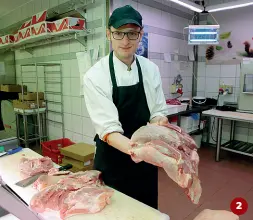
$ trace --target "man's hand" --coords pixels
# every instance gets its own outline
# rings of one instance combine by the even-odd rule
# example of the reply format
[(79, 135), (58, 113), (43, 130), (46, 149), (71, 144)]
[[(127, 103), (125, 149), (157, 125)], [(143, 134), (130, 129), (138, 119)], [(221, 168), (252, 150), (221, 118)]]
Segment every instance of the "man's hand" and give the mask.
[(163, 126), (161, 125), (166, 125), (170, 122), (168, 122), (168, 118), (164, 116), (156, 116), (158, 117), (154, 117), (150, 122), (152, 124), (157, 124)]
[(109, 134), (107, 138), (107, 143), (111, 146), (117, 149), (126, 154), (129, 154), (129, 150), (136, 145), (134, 144), (136, 143), (132, 143), (131, 140), (120, 133), (116, 132), (112, 132), (114, 133)]
[(231, 212), (223, 210), (214, 210), (206, 209), (202, 211), (198, 216), (193, 219), (195, 220), (239, 220), (239, 217)]

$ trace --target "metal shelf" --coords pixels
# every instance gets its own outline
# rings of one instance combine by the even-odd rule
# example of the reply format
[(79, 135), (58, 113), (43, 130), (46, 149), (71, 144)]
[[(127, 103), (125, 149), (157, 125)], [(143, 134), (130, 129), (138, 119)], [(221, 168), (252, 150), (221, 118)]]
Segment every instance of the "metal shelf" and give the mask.
[(60, 112), (58, 111), (56, 111), (47, 109), (49, 110), (46, 111), (58, 114), (62, 114), (61, 110)]
[[(45, 101), (46, 99), (47, 103), (56, 104), (59, 106), (60, 106), (60, 111), (51, 110), (49, 109), (47, 110), (47, 114), (50, 113), (54, 113), (61, 116), (61, 123), (60, 121), (49, 119), (47, 116), (47, 121), (50, 122), (54, 123), (59, 124), (62, 126), (62, 135), (63, 139), (65, 136), (64, 119), (63, 100), (63, 95), (62, 76), (62, 68), (61, 64), (58, 64), (59, 70), (48, 71), (45, 67), (44, 70), (44, 83), (45, 97)], [(47, 100), (47, 95), (50, 94), (57, 95), (61, 96), (60, 101), (53, 101)], [(52, 85), (53, 84), (57, 84), (61, 86), (56, 86), (55, 91), (47, 91), (46, 89), (48, 85)], [(52, 81), (52, 79), (57, 79), (57, 81)], [(57, 74), (58, 76), (51, 77), (54, 75)]]
[(52, 84), (61, 84), (61, 82), (48, 81), (44, 81), (45, 83)]
[[(13, 51), (18, 50), (16, 49), (22, 50), (22, 49), (26, 51), (31, 54), (33, 54), (33, 48), (40, 47), (38, 46), (43, 46), (56, 43), (73, 39), (78, 41), (80, 43), (85, 47), (85, 50), (87, 50), (87, 41), (86, 37), (94, 33), (94, 30), (89, 29), (81, 31), (75, 32), (72, 31), (72, 30), (68, 33), (69, 32), (61, 33), (56, 35), (48, 33), (50, 34), (42, 36), (41, 36), (37, 38), (30, 39), (24, 42), (22, 42), (17, 45), (10, 46), (10, 49)], [(38, 63), (38, 66), (43, 66), (43, 64)]]
[(63, 122), (55, 121), (50, 119), (46, 119), (51, 122), (61, 124), (65, 124)]
[(61, 95), (63, 93), (60, 92), (56, 92), (50, 91), (46, 91), (44, 92), (48, 94)]
[(203, 130), (199, 129), (195, 129), (197, 130), (194, 130), (188, 133), (190, 135), (191, 135), (197, 132), (201, 132)]
[[(28, 64), (23, 64), (20, 66), (58, 66), (61, 64), (59, 63), (32, 63)], [(37, 71), (30, 71), (28, 72), (33, 72), (33, 73)], [(25, 71), (23, 72), (27, 72), (29, 71)]]
[(62, 104), (62, 102), (59, 102), (46, 100), (47, 103), (58, 104)]
[(45, 73), (50, 74), (60, 74), (62, 72), (58, 71), (45, 71)]
[(253, 143), (249, 143), (235, 140), (231, 141), (229, 141), (221, 145), (221, 149), (224, 150), (248, 156), (253, 157)]

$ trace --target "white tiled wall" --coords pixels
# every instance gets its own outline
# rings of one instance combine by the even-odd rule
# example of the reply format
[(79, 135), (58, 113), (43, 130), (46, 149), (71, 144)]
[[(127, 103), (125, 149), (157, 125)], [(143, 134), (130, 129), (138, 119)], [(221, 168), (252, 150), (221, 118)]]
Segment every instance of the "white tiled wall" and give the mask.
[(7, 53), (0, 54), (0, 62), (4, 62), (5, 74), (1, 75), (0, 76), (0, 84), (14, 84), (16, 82), (15, 75), (15, 69), (14, 60), (15, 62), (14, 52), (5, 52)]
[(199, 62), (198, 65), (197, 91), (197, 96), (203, 96), (211, 98), (217, 98), (218, 94), (219, 86), (220, 85), (224, 83), (226, 85), (232, 85), (233, 87), (233, 94), (228, 94), (225, 98), (226, 101), (235, 102), (237, 101), (237, 98), (239, 94), (239, 90), (240, 70), (240, 64), (236, 65), (208, 65), (204, 62)]
[[(55, 55), (59, 55), (56, 61), (52, 60), (52, 62), (62, 63), (62, 75), (63, 97), (64, 124), (65, 128), (65, 136), (75, 142), (79, 142), (83, 141), (92, 144), (95, 133), (92, 123), (86, 109), (84, 98), (80, 96), (80, 78), (77, 60), (76, 58), (68, 60), (62, 59), (59, 60), (59, 56), (62, 54), (74, 53), (84, 51), (83, 45), (74, 40), (67, 41), (41, 47), (35, 48), (33, 55), (30, 54), (24, 51), (16, 51), (16, 60), (18, 64), (16, 65), (17, 77), (17, 82), (21, 82), (21, 78), (20, 63), (24, 62), (23, 60), (28, 58), (45, 57)], [(100, 57), (105, 55), (105, 26), (103, 23), (103, 26), (95, 30), (96, 35), (88, 37), (88, 50), (93, 48), (95, 45), (100, 47), (103, 52), (99, 55)], [(105, 1), (99, 0), (95, 3), (101, 2), (96, 7), (87, 9), (87, 22), (99, 19), (105, 20)], [(49, 122), (49, 131), (50, 139), (62, 138), (62, 129), (60, 125)], [(43, 66), (40, 70), (39, 81), (39, 90), (44, 92), (44, 77)], [(29, 72), (22, 78), (25, 80), (32, 80), (31, 75), (35, 73)], [(58, 115), (50, 113), (48, 118), (53, 118), (60, 121), (61, 117)], [(59, 100), (60, 96), (52, 95), (48, 97), (55, 101)], [(28, 91), (35, 91), (34, 85), (28, 85)], [(57, 105), (50, 105), (50, 108), (54, 110), (59, 110)], [(54, 85), (50, 90), (57, 90)], [(35, 71), (29, 67), (27, 71)], [(59, 80), (59, 75), (54, 77), (58, 78)]]
[[(224, 84), (229, 84), (233, 86), (233, 94), (230, 94), (223, 98), (226, 101), (233, 102), (237, 102), (238, 97), (239, 93), (240, 69), (240, 65), (208, 65), (204, 62), (198, 62), (197, 95), (202, 96), (217, 98), (218, 94), (219, 84), (224, 82)], [(225, 16), (223, 12), (215, 13), (214, 16), (219, 22), (223, 26), (227, 25), (229, 27), (229, 25), (233, 25), (233, 32), (240, 30), (239, 34), (242, 33), (240, 28), (247, 28), (247, 26), (242, 24), (244, 22), (248, 23), (247, 18), (248, 16), (250, 21), (252, 14), (251, 15), (250, 9), (245, 8), (243, 9), (239, 9), (232, 12), (226, 11)], [(247, 141), (253, 143), (253, 139), (251, 137), (253, 133), (253, 124), (237, 122), (236, 124), (235, 137), (236, 140)], [(230, 122), (225, 120), (223, 128), (223, 137), (222, 135), (223, 142), (229, 140), (230, 136)], [(224, 3), (232, 0), (208, 0), (206, 4), (215, 4)], [(205, 57), (206, 46), (199, 46), (199, 56)], [(217, 124), (214, 127), (213, 137), (216, 139)], [(240, 18), (244, 20), (240, 23)], [(242, 13), (241, 16), (237, 13)], [(214, 143), (211, 137), (210, 140)], [(238, 41), (244, 37), (242, 36)]]
[[(153, 8), (135, 1), (128, 0), (126, 1), (113, 1), (114, 5), (113, 6), (114, 8), (122, 6), (128, 4), (132, 6), (140, 12), (143, 18), (143, 24), (154, 27), (172, 31), (183, 34), (183, 28), (187, 26), (190, 21), (186, 19), (155, 8)], [(192, 72), (193, 68), (191, 62), (180, 62), (172, 61), (172, 63), (168, 63), (163, 60), (157, 59), (149, 59), (158, 65), (162, 79), (163, 86), (163, 90), (166, 98), (170, 98), (173, 96), (170, 94), (169, 87), (174, 82), (174, 77), (180, 74), (183, 78), (182, 82), (184, 87), (184, 96), (188, 97), (191, 96), (192, 86)], [(192, 47), (188, 47), (187, 42), (183, 40), (160, 35), (153, 33), (149, 33), (148, 38), (149, 43), (148, 48), (149, 52), (164, 53), (174, 53), (176, 49), (179, 51), (179, 55), (188, 55), (188, 50), (192, 50)], [(172, 7), (182, 11), (183, 12), (191, 13), (189, 10), (165, 0), (155, 0), (158, 2)]]

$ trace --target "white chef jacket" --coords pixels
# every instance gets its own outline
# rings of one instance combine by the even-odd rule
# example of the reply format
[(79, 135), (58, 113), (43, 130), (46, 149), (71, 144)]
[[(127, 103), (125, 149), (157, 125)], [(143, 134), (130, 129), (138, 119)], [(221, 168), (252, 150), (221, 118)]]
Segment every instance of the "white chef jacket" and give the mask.
[[(113, 90), (109, 67), (109, 54), (99, 61), (87, 71), (83, 78), (83, 82), (84, 96), (88, 113), (94, 126), (96, 132), (101, 140), (107, 134), (114, 132), (124, 133), (120, 122), (119, 121), (119, 117), (117, 109), (113, 102), (112, 94)], [(144, 57), (136, 55), (140, 64), (142, 71), (144, 88), (148, 106), (151, 115), (150, 120), (157, 116), (164, 116), (168, 115), (168, 110), (162, 88), (161, 76), (157, 65)], [(139, 82), (138, 69), (135, 61), (131, 64), (131, 69), (129, 72), (127, 65), (120, 61), (113, 53), (113, 59), (116, 78), (117, 86), (128, 86), (133, 85)]]

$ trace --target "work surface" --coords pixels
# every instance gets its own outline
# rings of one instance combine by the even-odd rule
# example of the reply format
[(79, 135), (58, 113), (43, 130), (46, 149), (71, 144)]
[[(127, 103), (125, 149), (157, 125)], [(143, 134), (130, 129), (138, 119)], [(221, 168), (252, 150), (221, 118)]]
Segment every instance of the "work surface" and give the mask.
[[(93, 214), (78, 215), (74, 216), (68, 218), (68, 220), (80, 220), (85, 218), (85, 220), (170, 220), (167, 216), (162, 215), (159, 211), (154, 209), (127, 196), (119, 192), (114, 190), (114, 194), (112, 197), (110, 206), (109, 204), (106, 208), (99, 213)], [(19, 161), (23, 154), (28, 157), (38, 158), (42, 156), (27, 148), (20, 152), (13, 155), (2, 157), (0, 159), (0, 176), (5, 183), (18, 195), (29, 205), (31, 199), (33, 195), (37, 193), (37, 190), (33, 189), (32, 185), (25, 188), (19, 187), (14, 184), (22, 179), (18, 167)], [(60, 219), (58, 215), (54, 212), (42, 213), (41, 217), (46, 220), (56, 220)]]
[(253, 114), (238, 112), (222, 111), (214, 109), (210, 109), (212, 110), (203, 111), (202, 114), (207, 116), (220, 117), (224, 119), (240, 121), (249, 122), (253, 122)]

